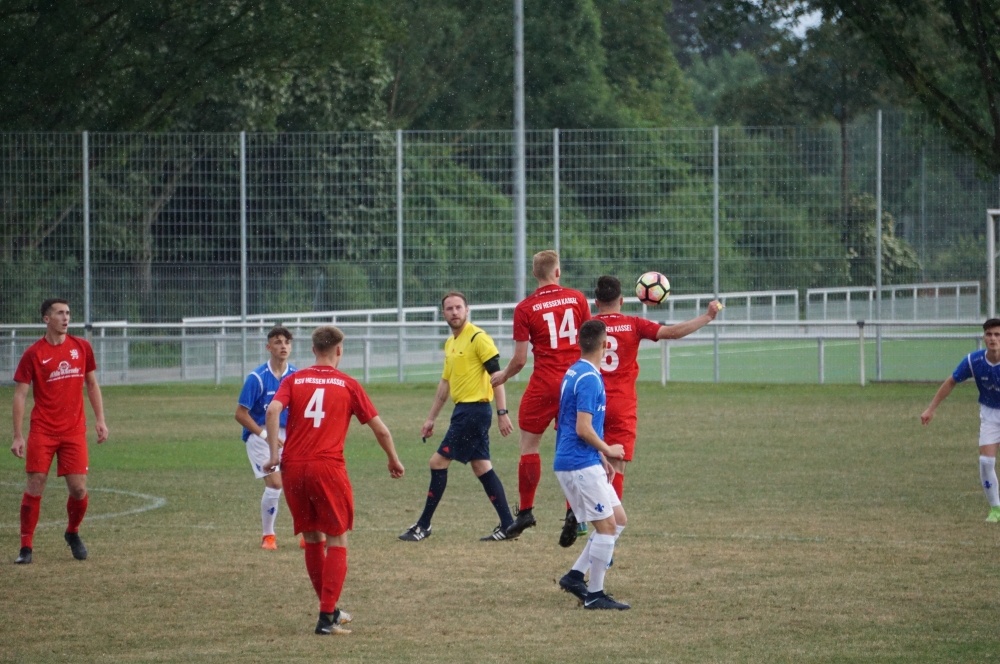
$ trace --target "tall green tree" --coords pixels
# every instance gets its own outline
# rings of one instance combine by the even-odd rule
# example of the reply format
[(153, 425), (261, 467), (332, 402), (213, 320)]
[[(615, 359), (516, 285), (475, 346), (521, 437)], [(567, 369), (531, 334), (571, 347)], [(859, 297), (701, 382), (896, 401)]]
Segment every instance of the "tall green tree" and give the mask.
[(837, 17), (856, 31), (880, 58), (881, 65), (900, 79), (928, 112), (942, 124), (956, 144), (992, 173), (1000, 173), (1000, 0), (813, 0), (830, 17)]
[[(527, 124), (532, 127), (586, 128), (632, 126), (660, 126), (693, 116), (688, 93), (671, 49), (664, 19), (668, 0), (558, 0), (527, 5), (525, 13), (525, 87)], [(387, 47), (386, 58), (392, 70), (392, 82), (386, 94), (389, 122), (396, 126), (431, 129), (507, 129), (513, 125), (513, 17), (510, 3), (487, 0), (413, 0), (397, 4), (401, 35)]]
[(235, 0), (226, 3), (167, 0), (156, 2), (117, 0), (11, 0), (0, 5), (0, 130), (175, 130), (272, 129), (283, 125), (329, 125), (323, 118), (350, 115), (369, 116), (379, 99), (380, 48), (388, 27), (382, 4), (371, 0)]

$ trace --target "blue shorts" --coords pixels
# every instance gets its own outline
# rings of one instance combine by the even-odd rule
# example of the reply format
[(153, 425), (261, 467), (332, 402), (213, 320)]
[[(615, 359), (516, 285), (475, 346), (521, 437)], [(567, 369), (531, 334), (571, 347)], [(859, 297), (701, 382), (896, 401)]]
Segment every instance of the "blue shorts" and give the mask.
[(489, 431), (492, 419), (492, 406), (490, 402), (457, 403), (447, 432), (437, 451), (441, 456), (465, 464), (472, 460), (490, 460)]

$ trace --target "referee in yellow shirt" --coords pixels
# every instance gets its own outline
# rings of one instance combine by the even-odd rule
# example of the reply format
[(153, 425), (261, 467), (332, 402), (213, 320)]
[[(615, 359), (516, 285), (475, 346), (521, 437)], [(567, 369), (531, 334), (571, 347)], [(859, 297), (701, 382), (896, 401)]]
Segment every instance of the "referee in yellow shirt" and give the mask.
[[(446, 341), (444, 370), (427, 420), (420, 431), (425, 439), (433, 434), (435, 420), (449, 395), (455, 404), (449, 428), (441, 444), (430, 460), (431, 480), (424, 510), (418, 521), (398, 537), (404, 541), (420, 541), (431, 535), (431, 519), (447, 485), (447, 468), (453, 460), (469, 464), (484, 488), (500, 519), (500, 525), (481, 541), (499, 541), (507, 539), (505, 532), (513, 520), (501, 481), (491, 466), (489, 446), (489, 431), (492, 419), (491, 403), (495, 394), (490, 382), (491, 376), (500, 371), (499, 353), (492, 339), (483, 330), (468, 322), (469, 309), (465, 296), (458, 292), (448, 292), (442, 300), (443, 314), (454, 335)], [(514, 430), (507, 412), (504, 387), (497, 386), (496, 397), (499, 431), (505, 437)]]

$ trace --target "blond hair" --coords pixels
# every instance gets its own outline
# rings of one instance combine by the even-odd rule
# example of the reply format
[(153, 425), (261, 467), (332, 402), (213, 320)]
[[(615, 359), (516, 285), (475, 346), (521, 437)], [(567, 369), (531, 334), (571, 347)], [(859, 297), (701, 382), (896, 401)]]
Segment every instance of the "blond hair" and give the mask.
[(322, 326), (313, 331), (311, 336), (313, 347), (321, 354), (327, 354), (344, 340), (344, 333), (336, 327), (332, 326)]
[(533, 256), (532, 271), (533, 276), (537, 279), (549, 279), (553, 277), (556, 269), (560, 266), (558, 252), (551, 250), (544, 250), (537, 253)]

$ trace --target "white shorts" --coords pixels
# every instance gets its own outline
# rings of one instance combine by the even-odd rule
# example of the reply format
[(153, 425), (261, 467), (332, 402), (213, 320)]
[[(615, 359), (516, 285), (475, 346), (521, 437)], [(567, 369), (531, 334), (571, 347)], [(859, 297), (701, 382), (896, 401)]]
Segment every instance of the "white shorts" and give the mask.
[(979, 446), (1000, 443), (1000, 409), (993, 408), (980, 404), (980, 417), (981, 421), (979, 442)]
[(556, 475), (573, 512), (579, 523), (598, 521), (608, 518), (613, 515), (613, 507), (622, 505), (614, 489), (608, 481), (606, 473), (602, 465), (595, 465), (583, 469), (571, 471), (556, 471)]
[[(246, 451), (253, 470), (254, 474), (257, 479), (261, 479), (270, 474), (263, 471), (263, 467), (270, 461), (270, 449), (266, 440), (251, 432), (246, 442)], [(285, 428), (279, 429), (279, 440), (284, 442), (285, 438)], [(279, 459), (283, 451), (283, 447), (279, 449)]]

